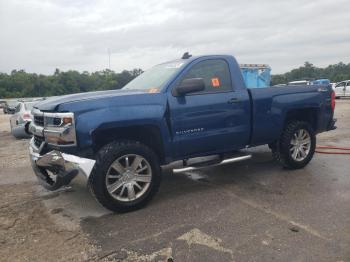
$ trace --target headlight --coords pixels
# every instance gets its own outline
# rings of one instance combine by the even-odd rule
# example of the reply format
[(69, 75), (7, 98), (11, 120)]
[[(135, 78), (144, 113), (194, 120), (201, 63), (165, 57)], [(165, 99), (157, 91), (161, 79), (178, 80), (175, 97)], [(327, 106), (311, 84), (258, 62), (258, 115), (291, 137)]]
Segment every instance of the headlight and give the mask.
[(49, 144), (53, 145), (66, 146), (71, 146), (76, 145), (76, 136), (74, 118), (74, 113), (45, 113), (44, 118), (45, 125), (44, 132), (45, 141)]

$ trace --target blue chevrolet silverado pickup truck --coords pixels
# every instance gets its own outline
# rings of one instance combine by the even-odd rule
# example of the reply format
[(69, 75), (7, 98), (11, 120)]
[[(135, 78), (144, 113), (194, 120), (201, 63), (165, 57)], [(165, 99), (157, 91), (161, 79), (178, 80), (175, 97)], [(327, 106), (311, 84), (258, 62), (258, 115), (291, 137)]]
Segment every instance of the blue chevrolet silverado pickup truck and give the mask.
[[(305, 167), (312, 158), (315, 151), (317, 133), (335, 129), (335, 121), (333, 117), (335, 103), (334, 93), (330, 86), (293, 86), (246, 89), (239, 66), (233, 56), (223, 55), (212, 55), (195, 57), (186, 56), (181, 59), (160, 64), (143, 73), (120, 90), (103, 91), (69, 95), (46, 100), (37, 104), (33, 110), (34, 120), (28, 129), (34, 135), (30, 142), (30, 156), (33, 169), (40, 183), (49, 190), (55, 190), (70, 183), (73, 178), (79, 174), (86, 176), (90, 190), (100, 204), (113, 211), (124, 212), (142, 207), (154, 196), (160, 186), (161, 176), (161, 166), (182, 159), (184, 167), (176, 171), (191, 170), (205, 166), (232, 162), (245, 159), (250, 156), (240, 154), (240, 149), (268, 144), (271, 149), (273, 157), (286, 168), (296, 169)], [(210, 161), (203, 162), (194, 161), (205, 156), (215, 156)]]

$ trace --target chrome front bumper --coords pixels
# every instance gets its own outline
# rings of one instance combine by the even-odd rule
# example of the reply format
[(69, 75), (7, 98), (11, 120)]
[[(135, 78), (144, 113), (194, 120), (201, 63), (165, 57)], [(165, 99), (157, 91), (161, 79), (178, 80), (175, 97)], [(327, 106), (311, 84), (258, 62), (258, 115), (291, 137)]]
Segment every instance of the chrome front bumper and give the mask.
[(74, 170), (78, 171), (78, 173), (83, 175), (88, 178), (94, 166), (96, 161), (92, 159), (84, 158), (79, 157), (74, 155), (63, 153), (57, 150), (54, 150), (42, 155), (39, 153), (42, 151), (43, 145), (37, 148), (34, 143), (34, 137), (30, 141), (30, 145), (29, 150), (30, 154), (30, 158), (33, 168), (36, 173), (40, 172), (40, 168), (45, 169), (54, 169), (58, 170), (61, 176), (67, 175)]

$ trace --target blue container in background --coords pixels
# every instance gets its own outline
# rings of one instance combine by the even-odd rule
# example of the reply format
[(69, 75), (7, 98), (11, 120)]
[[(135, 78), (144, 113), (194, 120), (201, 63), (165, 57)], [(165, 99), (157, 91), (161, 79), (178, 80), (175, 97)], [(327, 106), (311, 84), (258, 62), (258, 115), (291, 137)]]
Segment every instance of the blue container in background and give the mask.
[(317, 79), (319, 80), (315, 80), (310, 83), (313, 85), (328, 85), (330, 84), (330, 80), (328, 79)]
[(261, 88), (268, 87), (270, 86), (271, 76), (271, 69), (268, 65), (264, 64), (240, 64), (241, 71), (247, 88)]

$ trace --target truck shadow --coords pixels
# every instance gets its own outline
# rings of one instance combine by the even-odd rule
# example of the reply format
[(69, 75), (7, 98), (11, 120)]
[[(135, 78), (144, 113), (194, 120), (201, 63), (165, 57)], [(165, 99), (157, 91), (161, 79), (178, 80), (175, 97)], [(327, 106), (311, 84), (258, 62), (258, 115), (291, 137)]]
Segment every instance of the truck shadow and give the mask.
[(291, 187), (301, 185), (315, 183), (313, 180), (312, 167), (299, 170), (285, 170), (272, 159), (270, 151), (267, 149), (255, 151), (252, 159), (237, 163), (233, 163), (222, 166), (210, 167), (188, 173), (172, 173), (173, 166), (164, 167), (162, 181), (159, 192), (155, 196), (151, 202), (144, 208), (140, 210), (125, 214), (114, 214), (106, 210), (96, 203), (86, 188), (85, 179), (75, 179), (71, 185), (73, 190), (69, 192), (62, 192), (56, 200), (52, 201), (54, 209), (56, 203), (64, 203), (69, 209), (73, 216), (77, 216), (81, 218), (92, 217), (96, 218), (107, 215), (110, 216), (124, 216), (131, 217), (141, 215), (149, 214), (153, 217), (160, 213), (167, 212), (173, 213), (175, 209), (178, 213), (195, 207), (200, 208), (206, 208), (207, 204), (215, 205), (220, 202), (219, 206), (232, 196), (240, 196), (259, 199), (271, 197), (282, 197)]
[(233, 163), (222, 166), (210, 167), (195, 171), (178, 174), (173, 174), (171, 169), (165, 169), (164, 172), (162, 184), (160, 191), (156, 198), (160, 201), (165, 201), (168, 199), (173, 199), (178, 194), (191, 194), (199, 191), (216, 190), (222, 188), (228, 188), (232, 189), (232, 192), (236, 190), (240, 191), (244, 190), (249, 191), (259, 191), (265, 193), (282, 195), (283, 193), (279, 187), (275, 188), (273, 185), (288, 177), (292, 171), (284, 169), (273, 160), (270, 152), (259, 152), (254, 154), (252, 159), (237, 163)]
[[(290, 187), (300, 188), (298, 184), (312, 183), (313, 175), (307, 169), (294, 171), (286, 170), (273, 161), (269, 149), (255, 153), (253, 158), (244, 162), (230, 164), (223, 166), (207, 168), (190, 173), (173, 174), (171, 167), (164, 167), (163, 180), (159, 192), (145, 208), (133, 212), (122, 214), (115, 214), (111, 213), (98, 217), (88, 217), (82, 220), (81, 225), (84, 231), (88, 233), (96, 241), (104, 247), (102, 252), (108, 252), (115, 249), (130, 248), (152, 250), (151, 246), (167, 243), (170, 239), (174, 239), (194, 227), (200, 227), (221, 219), (226, 220), (236, 212), (255, 212), (240, 199), (249, 199), (266, 202), (283, 200)], [(129, 231), (132, 224), (132, 232)]]

